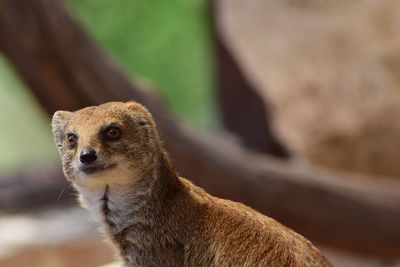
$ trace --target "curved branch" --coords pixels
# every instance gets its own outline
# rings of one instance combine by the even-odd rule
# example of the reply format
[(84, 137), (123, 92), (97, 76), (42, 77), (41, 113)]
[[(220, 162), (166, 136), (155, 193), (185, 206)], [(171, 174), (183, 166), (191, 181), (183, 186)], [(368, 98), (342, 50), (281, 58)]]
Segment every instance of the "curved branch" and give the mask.
[(0, 182), (0, 210), (3, 212), (15, 212), (25, 210), (23, 211), (47, 207), (53, 207), (71, 203), (71, 199), (75, 199), (76, 194), (73, 192), (72, 187), (67, 183), (61, 170), (60, 166), (41, 166), (43, 167), (28, 168), (5, 177), (1, 177)]

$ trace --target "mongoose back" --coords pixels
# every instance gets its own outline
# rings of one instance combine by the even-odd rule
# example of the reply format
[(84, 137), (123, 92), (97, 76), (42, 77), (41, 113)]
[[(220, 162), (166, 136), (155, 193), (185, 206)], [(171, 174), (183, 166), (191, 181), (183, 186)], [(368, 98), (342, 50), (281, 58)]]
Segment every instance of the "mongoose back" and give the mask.
[(163, 147), (151, 115), (143, 106), (135, 102), (111, 102), (102, 105), (84, 108), (75, 112), (57, 111), (52, 120), (53, 131), (66, 178), (71, 182), (79, 193), (82, 205), (91, 211), (98, 220), (110, 239), (116, 246), (126, 266), (280, 266), (331, 266), (315, 247), (305, 238), (275, 221), (242, 204), (213, 197), (187, 180), (178, 176), (171, 166), (169, 158)]

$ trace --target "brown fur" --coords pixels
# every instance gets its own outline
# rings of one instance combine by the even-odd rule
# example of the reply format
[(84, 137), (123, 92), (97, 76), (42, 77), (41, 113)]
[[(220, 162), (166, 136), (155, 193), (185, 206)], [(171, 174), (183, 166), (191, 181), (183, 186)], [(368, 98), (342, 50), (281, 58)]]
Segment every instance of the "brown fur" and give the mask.
[[(66, 177), (79, 191), (82, 203), (100, 220), (109, 237), (117, 247), (127, 266), (331, 266), (327, 261), (309, 241), (272, 219), (265, 216), (242, 204), (213, 197), (187, 180), (176, 175), (162, 146), (151, 115), (143, 106), (133, 102), (126, 103), (112, 102), (98, 106), (86, 108), (75, 112), (58, 111), (54, 114), (52, 125)], [(79, 154), (82, 149), (88, 147), (95, 149), (99, 155), (97, 161), (111, 167), (92, 174), (83, 174), (79, 168)], [(102, 131), (110, 124), (118, 126), (122, 133), (121, 139), (114, 141), (107, 141), (102, 136)], [(68, 133), (74, 133), (77, 137), (77, 145), (73, 148), (68, 148), (68, 141), (66, 137)]]

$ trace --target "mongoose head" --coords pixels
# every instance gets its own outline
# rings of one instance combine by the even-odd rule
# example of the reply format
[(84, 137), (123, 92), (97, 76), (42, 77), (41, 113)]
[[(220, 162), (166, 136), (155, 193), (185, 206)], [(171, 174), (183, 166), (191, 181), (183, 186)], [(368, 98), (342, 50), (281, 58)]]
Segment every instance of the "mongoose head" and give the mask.
[(67, 179), (79, 186), (109, 184), (116, 183), (122, 185), (133, 180), (142, 173), (150, 169), (160, 149), (160, 141), (151, 114), (141, 105), (135, 102), (124, 103), (120, 102), (111, 102), (96, 106), (88, 107), (74, 112), (60, 111), (55, 112), (52, 121), (52, 129), (61, 159), (64, 173)]

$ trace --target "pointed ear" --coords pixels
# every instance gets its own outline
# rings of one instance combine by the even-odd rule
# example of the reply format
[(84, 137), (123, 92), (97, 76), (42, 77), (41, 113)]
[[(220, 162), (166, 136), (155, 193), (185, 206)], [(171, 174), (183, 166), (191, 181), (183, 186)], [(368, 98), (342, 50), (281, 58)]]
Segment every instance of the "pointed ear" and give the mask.
[(136, 111), (138, 110), (142, 110), (145, 109), (144, 106), (143, 106), (137, 102), (136, 102), (132, 100), (132, 101), (125, 102), (124, 104), (128, 109)]
[(68, 125), (72, 115), (72, 112), (66, 111), (56, 111), (53, 116), (52, 119), (52, 129), (53, 133), (57, 146), (61, 146), (62, 142), (62, 139), (65, 134), (65, 131)]
[(137, 102), (133, 101), (129, 101), (124, 103), (127, 108), (132, 111), (136, 112), (136, 116), (135, 116), (141, 124), (144, 123), (146, 124), (147, 121), (150, 121), (154, 124), (152, 115), (147, 108)]

